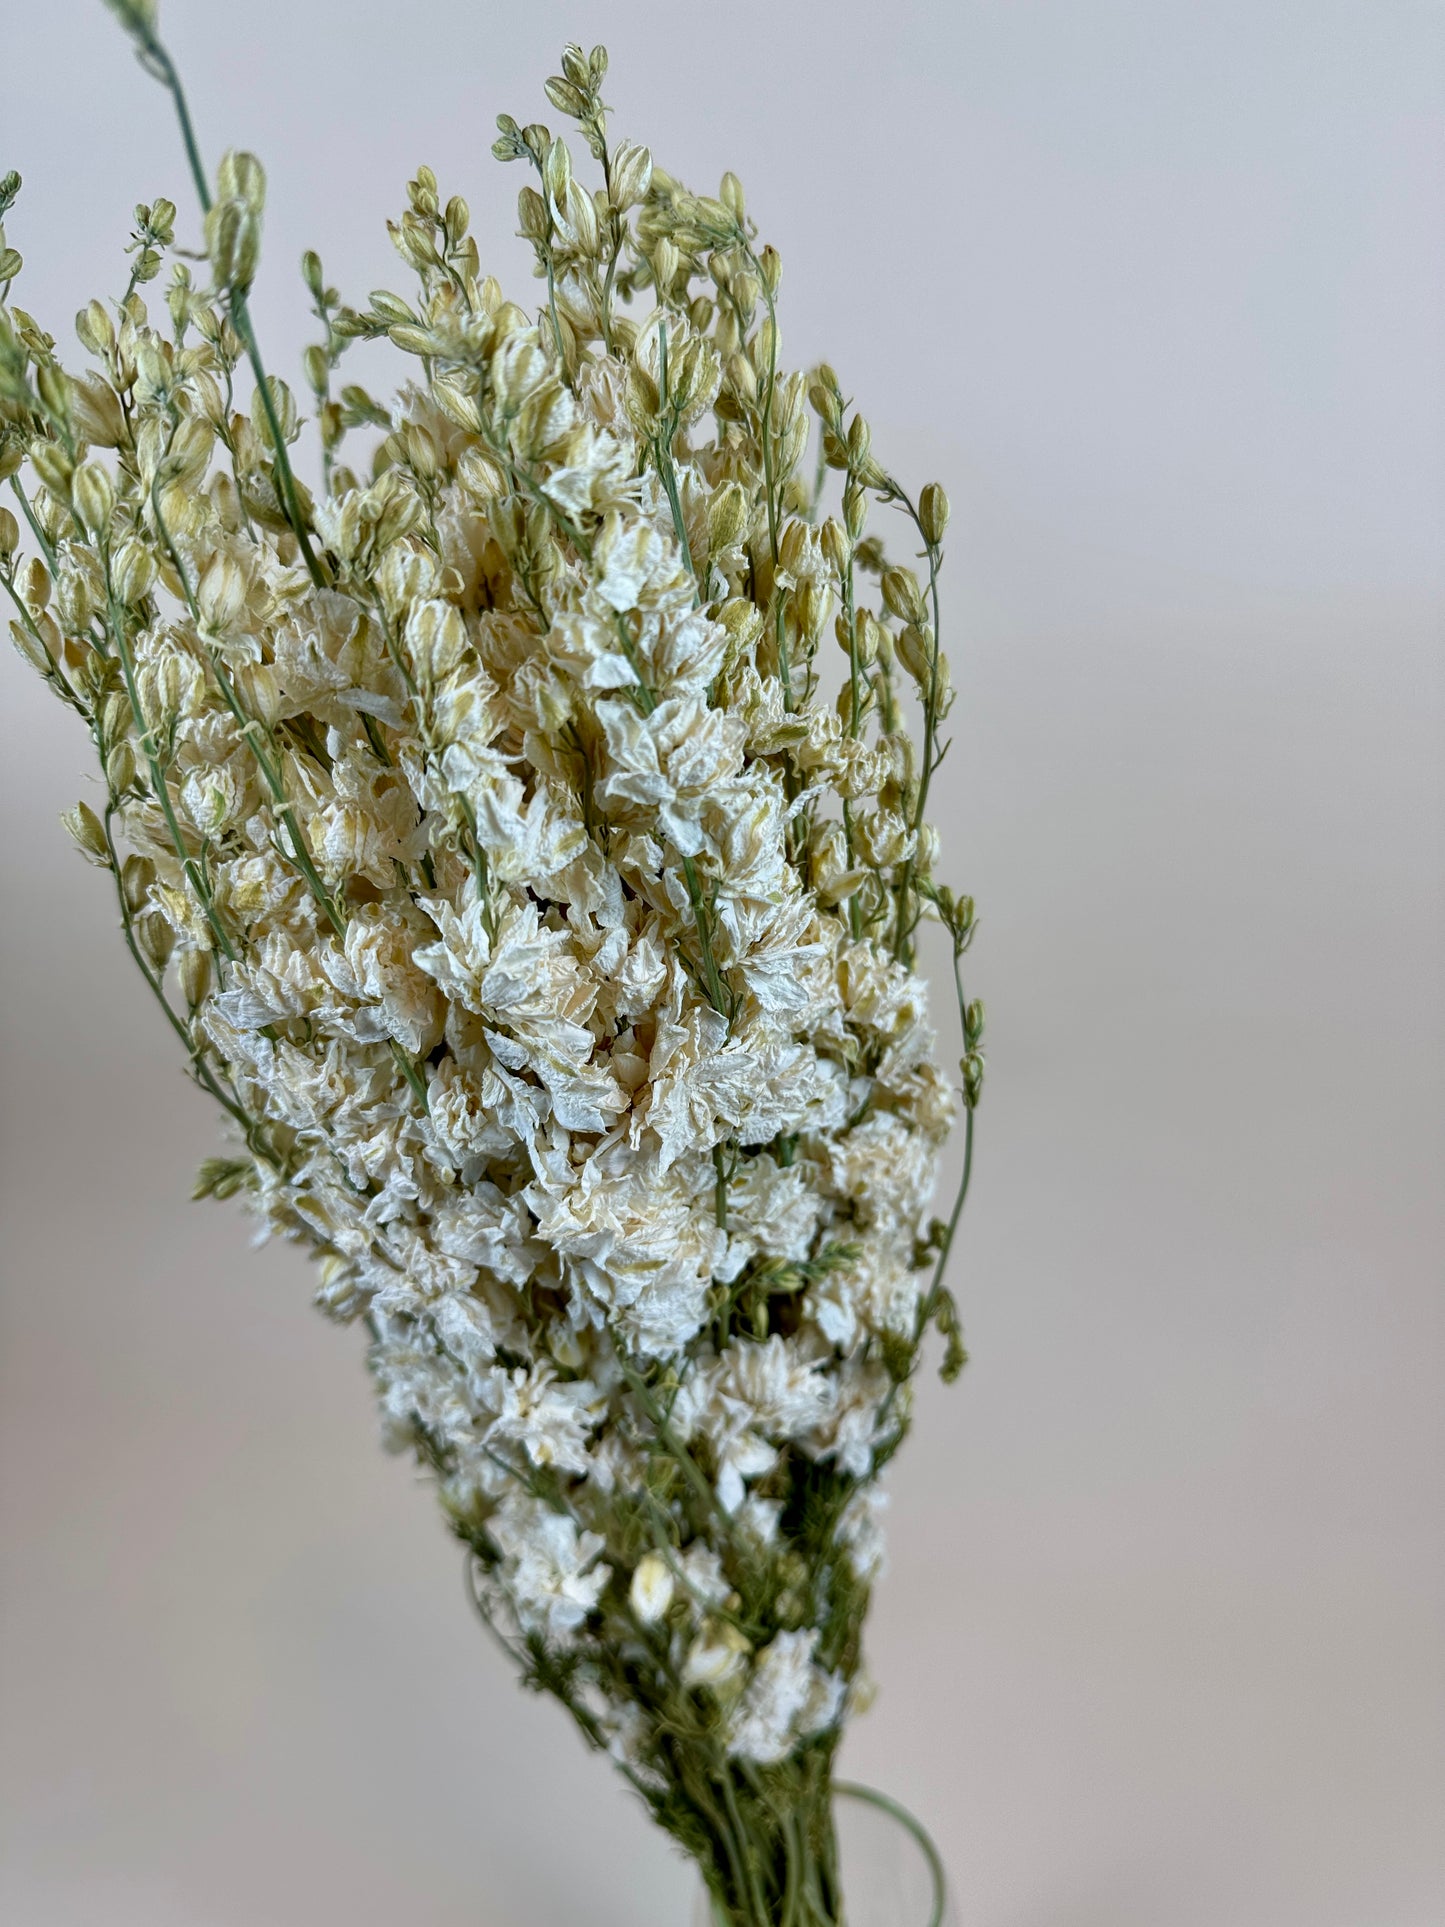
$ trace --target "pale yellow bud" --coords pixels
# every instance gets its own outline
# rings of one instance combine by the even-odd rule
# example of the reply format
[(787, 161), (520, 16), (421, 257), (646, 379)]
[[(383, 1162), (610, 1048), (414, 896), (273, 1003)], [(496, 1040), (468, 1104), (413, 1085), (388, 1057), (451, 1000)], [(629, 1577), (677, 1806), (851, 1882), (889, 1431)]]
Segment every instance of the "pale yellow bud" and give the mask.
[(888, 610), (901, 621), (918, 624), (925, 620), (925, 610), (921, 591), (916, 578), (911, 571), (901, 567), (890, 567), (884, 571), (881, 584), (884, 603)]
[(660, 1553), (653, 1551), (643, 1556), (634, 1571), (629, 1592), (629, 1599), (634, 1614), (641, 1625), (653, 1625), (664, 1616), (673, 1598), (675, 1587), (674, 1577), (667, 1562)]
[(56, 500), (63, 500), (69, 492), (74, 465), (66, 451), (56, 443), (46, 443), (32, 448), (30, 454), (31, 463), (44, 486)]
[(543, 161), (543, 178), (546, 191), (560, 208), (572, 179), (572, 167), (570, 153), (564, 141), (558, 138), (551, 142)]
[(440, 454), (435, 439), (426, 427), (416, 422), (407, 422), (402, 429), (400, 438), (403, 456), (407, 464), (422, 482), (434, 480), (440, 469)]
[(471, 449), (460, 458), (457, 469), (458, 479), (469, 495), (479, 501), (488, 501), (502, 494), (505, 487), (505, 477), (500, 465), (479, 450)]
[(949, 520), (950, 508), (948, 497), (942, 486), (936, 482), (924, 485), (919, 498), (919, 521), (926, 541), (934, 546), (941, 542)]
[(122, 739), (114, 744), (105, 760), (105, 773), (109, 788), (115, 795), (124, 795), (135, 782), (137, 770), (135, 755), (129, 741)]
[(0, 556), (9, 556), (16, 550), (19, 540), (19, 526), (14, 514), (7, 508), (0, 505)]
[(101, 302), (93, 299), (76, 316), (76, 332), (83, 346), (96, 355), (108, 354), (114, 347), (116, 339), (114, 325), (109, 314)]
[(103, 826), (93, 809), (82, 801), (69, 811), (62, 813), (61, 821), (79, 849), (87, 859), (104, 867), (109, 867), (110, 856)]
[(376, 523), (375, 543), (378, 550), (384, 550), (417, 527), (424, 517), (424, 505), (413, 489), (398, 486), (387, 498)]
[(438, 682), (452, 671), (462, 659), (467, 643), (466, 628), (460, 613), (452, 604), (438, 599), (428, 599), (414, 608), (407, 622), (405, 634), (407, 647), (420, 680)]
[(595, 204), (587, 190), (574, 180), (569, 185), (565, 201), (565, 216), (577, 239), (577, 245), (584, 254), (596, 254), (600, 232)]
[(810, 530), (802, 521), (795, 519), (789, 521), (783, 529), (779, 544), (779, 566), (790, 574), (796, 573), (808, 552)]
[(438, 584), (437, 566), (434, 559), (429, 553), (398, 543), (385, 552), (376, 570), (376, 582), (385, 609), (393, 621), (401, 618), (411, 606), (434, 594)]
[(118, 447), (127, 437), (127, 428), (120, 400), (109, 384), (98, 375), (90, 374), (75, 382), (72, 391), (72, 413), (76, 429), (83, 440), (95, 447)]
[(249, 664), (238, 672), (237, 679), (247, 711), (268, 729), (273, 729), (280, 718), (281, 706), (281, 694), (274, 667), (264, 663)]
[(92, 533), (103, 534), (108, 528), (114, 505), (114, 492), (110, 477), (102, 465), (94, 461), (87, 461), (76, 471), (72, 486), (72, 499), (82, 522)]
[(912, 677), (921, 685), (927, 686), (932, 675), (931, 640), (927, 632), (909, 623), (900, 633), (897, 639), (897, 654)]
[(156, 970), (164, 969), (175, 946), (175, 932), (166, 917), (158, 911), (148, 911), (135, 919), (134, 932), (141, 951)]
[[(276, 416), (283, 442), (290, 444), (299, 432), (299, 417), (294, 398), (288, 384), (278, 377), (268, 376), (267, 381), (270, 400)], [(253, 389), (250, 414), (256, 434), (268, 451), (274, 452), (272, 432), (261, 390)]]
[(9, 624), (9, 632), (16, 649), (29, 664), (41, 674), (49, 674), (53, 664), (47, 656), (44, 649), (24, 624), (12, 619)]
[(247, 151), (231, 149), (223, 155), (217, 174), (217, 199), (237, 199), (258, 214), (264, 206), (266, 185), (265, 169), (255, 155)]
[(620, 213), (641, 202), (648, 192), (652, 175), (652, 160), (650, 152), (645, 146), (624, 142), (619, 147), (611, 160), (611, 206)]
[(672, 241), (664, 236), (656, 244), (653, 250), (652, 259), (655, 281), (659, 296), (666, 297), (677, 274), (680, 261), (678, 250)]
[(851, 544), (845, 531), (835, 517), (829, 517), (824, 521), (820, 533), (821, 546), (830, 567), (836, 576), (843, 576), (851, 559)]
[(32, 612), (39, 612), (47, 606), (50, 600), (52, 585), (50, 576), (39, 557), (32, 557), (18, 570), (16, 585), (21, 598)]
[(197, 590), (197, 603), (203, 621), (210, 630), (223, 635), (229, 632), (237, 622), (245, 605), (247, 594), (247, 583), (243, 569), (234, 558), (221, 551), (213, 556), (203, 572)]
[(546, 241), (550, 228), (550, 219), (545, 202), (536, 189), (530, 186), (523, 186), (518, 195), (518, 212), (519, 226), (522, 237), (534, 243)]
[(809, 576), (803, 579), (794, 591), (793, 604), (799, 624), (804, 634), (810, 639), (817, 638), (827, 617), (831, 596), (820, 587), (815, 577)]
[(759, 392), (757, 374), (747, 357), (738, 352), (728, 357), (725, 367), (725, 375), (728, 386), (748, 405), (756, 404)]
[(693, 1642), (684, 1662), (683, 1677), (686, 1684), (717, 1688), (736, 1678), (742, 1670), (750, 1645), (745, 1636), (730, 1624), (710, 1622)]
[(135, 537), (127, 537), (115, 554), (112, 573), (116, 596), (123, 606), (132, 606), (141, 601), (149, 591), (156, 578), (157, 566), (152, 552)]
[(217, 201), (206, 218), (205, 229), (207, 251), (217, 283), (244, 295), (254, 279), (259, 258), (260, 230), (258, 215), (239, 199)]
[(733, 481), (726, 484), (712, 496), (708, 509), (709, 550), (714, 553), (734, 546), (740, 541), (746, 529), (748, 517), (748, 496), (740, 483)]
[(851, 476), (845, 486), (843, 501), (845, 526), (850, 540), (856, 545), (861, 539), (866, 528), (868, 505), (867, 493)]
[(143, 909), (155, 876), (155, 866), (151, 860), (135, 853), (125, 858), (121, 874), (121, 884), (126, 905), (132, 914), (137, 914)]
[(196, 948), (184, 950), (179, 960), (177, 971), (180, 988), (189, 1008), (194, 1011), (203, 1001), (208, 993), (212, 978), (212, 960), (209, 951)]

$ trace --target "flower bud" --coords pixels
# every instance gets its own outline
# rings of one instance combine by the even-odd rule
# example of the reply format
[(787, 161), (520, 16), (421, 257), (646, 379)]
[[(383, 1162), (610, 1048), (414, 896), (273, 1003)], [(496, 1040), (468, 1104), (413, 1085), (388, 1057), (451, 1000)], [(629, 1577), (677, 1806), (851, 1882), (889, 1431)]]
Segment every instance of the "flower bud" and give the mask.
[[(271, 405), (274, 410), (283, 441), (288, 444), (294, 440), (299, 430), (299, 418), (293, 394), (285, 381), (275, 376), (267, 376), (267, 386)], [(250, 415), (253, 426), (259, 438), (268, 451), (274, 452), (270, 421), (266, 412), (266, 398), (258, 387), (252, 393)]]
[(105, 772), (108, 786), (114, 795), (124, 795), (134, 784), (137, 771), (135, 754), (128, 740), (121, 739), (113, 745), (105, 760)]
[(144, 907), (155, 876), (155, 866), (151, 860), (133, 853), (125, 859), (121, 873), (121, 884), (126, 906), (133, 915), (140, 913)]
[(664, 1616), (673, 1598), (675, 1586), (674, 1578), (666, 1560), (655, 1550), (643, 1556), (634, 1571), (628, 1596), (634, 1615), (643, 1626), (653, 1625)]
[(197, 591), (197, 603), (203, 622), (216, 634), (228, 633), (236, 623), (245, 605), (247, 594), (247, 581), (241, 565), (231, 556), (218, 551), (211, 559), (201, 576)]
[(932, 546), (937, 546), (942, 540), (950, 516), (950, 504), (946, 493), (939, 483), (929, 483), (924, 486), (919, 499), (919, 522), (926, 541)]
[(535, 188), (526, 185), (519, 191), (518, 202), (519, 227), (522, 237), (534, 243), (545, 241), (549, 233), (550, 221), (545, 202)]
[(602, 221), (608, 212), (604, 190), (599, 189), (594, 195), (574, 181), (568, 200), (568, 217), (577, 235), (579, 248), (587, 255), (595, 255), (599, 249)]
[(726, 1684), (741, 1672), (750, 1646), (745, 1636), (733, 1626), (718, 1622), (710, 1622), (693, 1642), (684, 1663), (683, 1678), (686, 1684), (716, 1687)]
[(550, 143), (543, 161), (542, 175), (545, 188), (554, 202), (560, 206), (572, 179), (572, 166), (570, 153), (565, 142), (559, 136)]
[(189, 948), (182, 953), (178, 965), (178, 981), (188, 1007), (193, 1011), (203, 1002), (210, 988), (212, 977), (212, 960), (209, 951), (197, 948)]
[(505, 487), (505, 477), (499, 465), (480, 450), (472, 449), (465, 452), (457, 464), (457, 477), (462, 486), (470, 496), (479, 501), (489, 501), (502, 494)]
[(406, 622), (405, 641), (420, 680), (434, 683), (449, 674), (461, 660), (467, 644), (466, 630), (461, 614), (453, 604), (437, 598), (432, 598), (417, 604)]
[(109, 867), (110, 857), (104, 829), (99, 818), (90, 806), (81, 800), (72, 810), (62, 813), (61, 821), (79, 849), (87, 859), (104, 867)]
[(740, 483), (733, 481), (725, 484), (714, 493), (708, 506), (708, 526), (709, 550), (714, 553), (735, 546), (745, 533), (748, 517), (748, 500), (746, 492)]
[(19, 528), (16, 518), (8, 508), (0, 506), (0, 556), (11, 556), (17, 548), (19, 540)]
[(650, 186), (652, 174), (652, 157), (647, 147), (625, 142), (620, 145), (611, 161), (611, 204), (616, 213), (624, 212), (644, 199)]
[(156, 559), (143, 542), (135, 540), (135, 536), (127, 536), (116, 552), (112, 573), (119, 601), (128, 609), (143, 599), (156, 579)]
[(890, 567), (884, 571), (881, 584), (884, 603), (888, 610), (902, 622), (918, 625), (925, 621), (926, 614), (919, 584), (911, 571), (900, 567)]
[(22, 599), (31, 611), (37, 613), (45, 609), (49, 602), (52, 588), (51, 577), (39, 557), (32, 557), (18, 571), (16, 586)]
[(725, 368), (725, 375), (728, 386), (747, 404), (755, 404), (758, 397), (758, 382), (756, 372), (748, 359), (739, 352), (728, 357)]
[(47, 490), (58, 500), (62, 500), (68, 495), (75, 466), (66, 451), (55, 443), (46, 443), (32, 448), (30, 457), (32, 466)]
[(866, 492), (851, 476), (845, 486), (843, 498), (844, 522), (848, 536), (855, 545), (859, 543), (866, 529), (868, 504)]
[(281, 694), (274, 667), (265, 663), (246, 664), (237, 674), (237, 680), (245, 707), (250, 715), (260, 721), (266, 729), (273, 729), (280, 718), (281, 706)]
[(962, 1061), (961, 1066), (963, 1080), (965, 1105), (971, 1110), (976, 1108), (980, 1098), (984, 1075), (984, 1061), (981, 1055), (971, 1051)]
[(820, 534), (821, 545), (829, 566), (835, 575), (841, 577), (845, 574), (851, 558), (851, 543), (843, 527), (836, 518), (830, 516), (824, 521)]
[(902, 630), (897, 639), (897, 655), (914, 680), (921, 685), (926, 685), (932, 680), (933, 660), (930, 633), (910, 624)]
[(659, 297), (666, 298), (678, 271), (680, 256), (674, 243), (664, 235), (655, 245), (651, 256), (655, 282)]
[(70, 381), (64, 371), (55, 362), (45, 361), (37, 368), (35, 376), (36, 387), (47, 410), (53, 416), (68, 416), (70, 408)]
[(258, 215), (237, 198), (217, 201), (206, 218), (205, 227), (207, 252), (216, 282), (243, 295), (253, 282), (259, 258), (260, 229)]
[(31, 666), (44, 676), (50, 674), (54, 664), (47, 657), (44, 649), (27, 627), (18, 621), (12, 619), (9, 624), (9, 632), (16, 649)]
[(163, 970), (168, 962), (175, 945), (175, 932), (166, 917), (158, 911), (149, 911), (137, 917), (134, 924), (134, 932), (139, 948), (156, 970)]
[(114, 491), (109, 475), (99, 462), (87, 461), (77, 471), (72, 482), (72, 500), (83, 524), (94, 534), (103, 534), (108, 528), (114, 505)]
[(116, 338), (114, 325), (109, 314), (101, 302), (93, 299), (76, 317), (76, 333), (83, 346), (96, 356), (107, 354), (114, 348)]
[(265, 203), (266, 180), (264, 168), (255, 155), (247, 151), (231, 149), (223, 155), (217, 174), (217, 200), (238, 200), (254, 213), (260, 214)]

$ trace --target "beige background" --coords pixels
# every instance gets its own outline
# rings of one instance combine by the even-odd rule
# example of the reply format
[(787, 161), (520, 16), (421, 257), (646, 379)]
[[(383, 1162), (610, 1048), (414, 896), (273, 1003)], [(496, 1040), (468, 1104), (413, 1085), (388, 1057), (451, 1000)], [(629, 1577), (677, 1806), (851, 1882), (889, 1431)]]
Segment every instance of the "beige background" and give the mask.
[[(263, 153), (274, 196), (259, 317), (273, 367), (292, 372), (308, 326), (293, 262), (312, 240), (348, 291), (403, 283), (381, 225), (418, 160), (469, 195), (484, 256), (532, 301), (509, 174), (486, 156), (494, 113), (548, 114), (539, 86), (567, 36), (609, 40), (616, 125), (704, 189), (732, 164), (784, 260), (788, 350), (833, 358), (902, 473), (945, 479), (957, 507), (947, 584), (960, 739), (942, 796), (955, 867), (983, 908), (971, 985), (989, 1001), (991, 1061), (973, 1200), (955, 1266), (974, 1362), (952, 1393), (930, 1386), (895, 1481), (893, 1566), (872, 1623), (881, 1701), (848, 1740), (847, 1766), (914, 1804), (945, 1844), (964, 1927), (1436, 1927), (1445, 1916), (1442, 1810), (1439, 828), (1445, 28), (1439, 6), (1398, 0), (662, 6), (174, 0), (167, 13), (210, 156), (233, 140)], [(10, 654), (0, 664), (3, 903), (3, 1863), (0, 1916), (15, 1927), (271, 1927), (681, 1922), (688, 1876), (554, 1709), (518, 1693), (463, 1605), (459, 1560), (411, 1470), (378, 1452), (358, 1341), (316, 1318), (294, 1254), (252, 1252), (233, 1212), (186, 1202), (213, 1129), (119, 948), (102, 879), (75, 859), (55, 818), (81, 792), (87, 745)], [(20, 297), (64, 336), (83, 298), (116, 287), (132, 201), (167, 191), (190, 212), (171, 122), (93, 0), (0, 0), (0, 159), (28, 176), (9, 234), (30, 260)]]

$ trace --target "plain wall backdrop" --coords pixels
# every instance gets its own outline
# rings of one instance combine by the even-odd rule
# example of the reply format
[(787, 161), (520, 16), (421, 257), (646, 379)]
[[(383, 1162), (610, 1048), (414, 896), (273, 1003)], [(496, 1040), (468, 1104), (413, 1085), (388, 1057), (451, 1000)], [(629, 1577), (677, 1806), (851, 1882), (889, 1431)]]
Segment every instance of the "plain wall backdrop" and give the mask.
[[(899, 473), (952, 492), (945, 628), (961, 696), (939, 803), (951, 872), (981, 906), (969, 987), (988, 1001), (990, 1063), (973, 1192), (953, 1266), (973, 1360), (956, 1388), (924, 1387), (914, 1439), (893, 1469), (892, 1568), (874, 1604), (870, 1659), (883, 1693), (846, 1742), (845, 1767), (913, 1805), (944, 1846), (963, 1927), (1437, 1927), (1444, 1916), (1442, 1687), (1440, 650), (1445, 489), (1445, 12), (1424, 0), (1065, 0), (476, 6), (453, 0), (171, 0), (162, 13), (211, 163), (228, 143), (257, 149), (271, 176), (266, 253), (254, 307), (270, 367), (295, 379), (310, 324), (295, 262), (313, 242), (348, 295), (406, 282), (383, 229), (419, 161), (470, 200), (482, 256), (519, 300), (539, 300), (514, 213), (520, 175), (488, 157), (496, 112), (556, 120), (541, 91), (566, 39), (608, 42), (615, 127), (703, 192), (731, 165), (783, 261), (786, 354), (833, 361)], [(187, 1202), (193, 1166), (219, 1139), (120, 945), (104, 879), (76, 859), (56, 815), (94, 787), (84, 736), (11, 651), (0, 662), (0, 1041), (2, 1056), (0, 1915), (15, 1927), (668, 1926), (687, 1918), (689, 1874), (556, 1707), (518, 1692), (463, 1603), (460, 1558), (414, 1470), (379, 1453), (360, 1339), (318, 1318), (296, 1253), (252, 1250), (237, 1212)], [(96, 0), (0, 0), (0, 162), (27, 177), (7, 232), (28, 263), (15, 295), (66, 343), (83, 300), (120, 291), (133, 202), (167, 192), (196, 226), (170, 110)]]

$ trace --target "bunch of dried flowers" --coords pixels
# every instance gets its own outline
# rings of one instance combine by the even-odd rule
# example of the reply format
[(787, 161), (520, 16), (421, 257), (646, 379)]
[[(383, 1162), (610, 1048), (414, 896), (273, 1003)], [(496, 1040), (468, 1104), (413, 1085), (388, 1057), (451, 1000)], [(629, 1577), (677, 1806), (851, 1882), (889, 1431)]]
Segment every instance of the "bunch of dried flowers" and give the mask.
[[(568, 47), (547, 92), (601, 172), (588, 187), (565, 138), (503, 116), (493, 152), (532, 171), (518, 208), (547, 296), (533, 315), (482, 276), (465, 206), (421, 168), (391, 234), (418, 287), (347, 306), (309, 253), (302, 270), (324, 337), (305, 357), (321, 451), (316, 493), (292, 461), (303, 418), (290, 387), (265, 372), (249, 314), (265, 192), (258, 160), (232, 151), (210, 181), (151, 5), (112, 0), (145, 65), (173, 94), (204, 216), (204, 272), (175, 256), (171, 202), (138, 207), (126, 293), (77, 317), (89, 372), (66, 372), (51, 337), (9, 297), (22, 262), (0, 233), (0, 468), (22, 517), (0, 508), (0, 575), (18, 648), (90, 730), (103, 773), (103, 806), (69, 813), (75, 842), (113, 878), (125, 942), (236, 1145), (202, 1167), (197, 1195), (236, 1196), (318, 1259), (320, 1304), (365, 1325), (388, 1439), (425, 1460), (468, 1556), (477, 1606), (529, 1682), (556, 1695), (698, 1864), (725, 1921), (831, 1924), (841, 1916), (829, 1786), (843, 1719), (861, 1695), (860, 1628), (881, 1557), (879, 1473), (908, 1428), (910, 1381), (931, 1323), (947, 1336), (946, 1376), (963, 1362), (954, 1305), (941, 1277), (967, 1181), (983, 1012), (960, 987), (974, 907), (933, 879), (939, 840), (926, 811), (952, 691), (938, 636), (945, 493), (910, 495), (881, 462), (831, 370), (787, 372), (780, 356), (778, 255), (758, 242), (736, 177), (700, 198), (606, 130), (604, 51)], [(964, 1041), (959, 1095), (939, 1068), (915, 951), (924, 919), (949, 937)], [(410, 359), (410, 375), (386, 404), (337, 376), (352, 343), (378, 337)], [(948, 1222), (928, 1218), (937, 1158), (962, 1099), (965, 1174)], [(921, 569), (888, 559), (867, 523), (874, 504), (898, 509)], [(344, 462), (348, 435), (374, 429), (362, 473)], [(163, 304), (141, 297), (171, 259)]]

